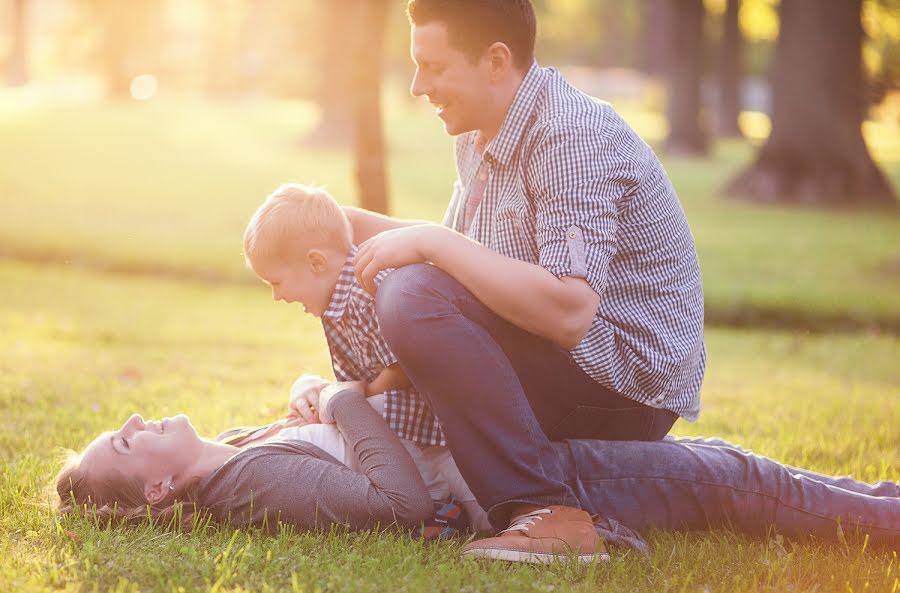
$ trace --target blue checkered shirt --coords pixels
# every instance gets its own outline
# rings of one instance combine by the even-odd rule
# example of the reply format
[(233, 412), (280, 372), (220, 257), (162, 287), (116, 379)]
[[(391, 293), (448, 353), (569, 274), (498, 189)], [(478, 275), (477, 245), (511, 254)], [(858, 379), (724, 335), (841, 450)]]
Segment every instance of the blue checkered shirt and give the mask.
[[(361, 380), (367, 382), (372, 382), (383, 369), (397, 362), (381, 334), (376, 317), (374, 298), (362, 288), (355, 277), (353, 269), (353, 261), (358, 249), (353, 246), (340, 273), (331, 300), (322, 317), (321, 321), (330, 352), (335, 378), (339, 381)], [(385, 392), (384, 416), (389, 426), (398, 436), (427, 445), (445, 445), (443, 433), (439, 424), (425, 401), (413, 389), (403, 390), (389, 390)], [(376, 283), (380, 283), (390, 270), (385, 270), (376, 275)]]
[[(476, 143), (476, 131), (457, 137), (455, 148), (458, 179), (443, 223), (503, 255), (542, 266), (556, 276), (584, 278), (601, 297), (596, 316), (584, 339), (570, 352), (575, 361), (595, 381), (635, 401), (676, 412), (688, 420), (696, 419), (700, 410), (700, 390), (706, 358), (703, 336), (703, 298), (700, 273), (692, 234), (671, 182), (652, 150), (607, 103), (596, 101), (568, 84), (557, 71), (532, 64), (496, 137), (481, 151)], [(471, 194), (476, 202), (483, 186), (483, 195), (469, 227), (465, 228), (465, 204)]]

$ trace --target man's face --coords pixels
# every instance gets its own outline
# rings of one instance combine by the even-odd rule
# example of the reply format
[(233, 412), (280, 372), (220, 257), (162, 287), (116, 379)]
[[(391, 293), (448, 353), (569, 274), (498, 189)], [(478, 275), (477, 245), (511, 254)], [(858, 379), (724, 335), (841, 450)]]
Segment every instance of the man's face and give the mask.
[(483, 128), (490, 124), (485, 119), (485, 114), (493, 111), (485, 108), (485, 103), (491, 100), (490, 62), (485, 54), (474, 63), (459, 49), (452, 45), (445, 25), (438, 21), (414, 26), (411, 31), (411, 56), (417, 67), (410, 91), (415, 96), (425, 96), (435, 108), (438, 116), (444, 123), (446, 132), (452, 136)]

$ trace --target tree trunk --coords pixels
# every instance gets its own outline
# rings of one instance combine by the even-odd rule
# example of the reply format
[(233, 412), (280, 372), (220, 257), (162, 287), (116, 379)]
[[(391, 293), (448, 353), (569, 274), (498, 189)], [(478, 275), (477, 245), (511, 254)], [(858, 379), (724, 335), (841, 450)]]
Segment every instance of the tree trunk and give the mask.
[(669, 125), (669, 135), (665, 142), (667, 153), (683, 155), (705, 155), (708, 148), (708, 139), (701, 113), (701, 83), (703, 68), (703, 24), (705, 12), (703, 0), (672, 0), (668, 3), (669, 47), (668, 69), (669, 89), (667, 114)]
[(740, 86), (743, 72), (742, 55), (744, 42), (739, 23), (739, 15), (741, 0), (727, 0), (726, 9), (723, 20), (722, 44), (719, 59), (719, 107), (717, 132), (720, 137), (743, 137), (738, 122), (740, 111)]
[(88, 4), (93, 16), (102, 28), (101, 53), (100, 58), (107, 85), (107, 94), (112, 99), (128, 99), (131, 95), (130, 87), (133, 78), (139, 74), (155, 72), (159, 62), (163, 2), (159, 0), (130, 0), (126, 3), (119, 0), (97, 0)]
[(359, 12), (368, 4), (368, 0), (329, 0), (318, 3), (320, 23), (316, 37), (318, 71), (317, 100), (320, 110), (320, 118), (317, 126), (306, 139), (309, 143), (320, 146), (347, 147), (352, 142), (353, 123), (350, 115), (353, 109), (352, 88), (353, 51), (360, 32), (364, 33), (365, 29), (359, 18)]
[(668, 44), (667, 39), (670, 27), (667, 21), (669, 17), (666, 5), (669, 0), (643, 0), (641, 8), (641, 19), (642, 27), (640, 61), (643, 71), (654, 76), (662, 76), (666, 71), (666, 56)]
[(27, 4), (26, 0), (13, 0), (11, 8), (11, 50), (8, 60), (6, 77), (8, 86), (23, 86), (28, 82), (27, 59)]
[(388, 0), (364, 0), (355, 7), (360, 14), (356, 20), (357, 28), (354, 45), (353, 84), (354, 143), (355, 165), (360, 207), (386, 214), (388, 210), (385, 146), (381, 108), (381, 86), (384, 37), (390, 5)]
[(754, 201), (853, 206), (870, 205), (896, 205), (896, 198), (885, 177), (872, 160), (861, 132), (865, 101), (861, 51), (863, 33), (861, 23), (861, 0), (781, 0), (781, 29), (775, 52), (772, 73), (773, 100), (772, 131), (753, 164), (734, 179), (725, 190), (730, 196)]

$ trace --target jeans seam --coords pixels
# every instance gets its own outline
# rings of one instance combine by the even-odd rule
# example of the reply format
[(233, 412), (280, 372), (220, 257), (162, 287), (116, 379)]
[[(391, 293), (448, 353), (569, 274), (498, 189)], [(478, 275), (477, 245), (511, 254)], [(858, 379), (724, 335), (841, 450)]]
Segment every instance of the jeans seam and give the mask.
[[(648, 480), (668, 482), (676, 482), (702, 485), (722, 489), (726, 489), (735, 492), (760, 496), (775, 501), (783, 507), (820, 519), (831, 520), (836, 520), (832, 517), (818, 514), (792, 505), (787, 503), (778, 497), (767, 493), (730, 486), (717, 483), (700, 480), (692, 480), (681, 478), (650, 476), (638, 476), (634, 477), (605, 478), (587, 479), (579, 477), (579, 482), (586, 483), (592, 483), (615, 482), (622, 480)], [(877, 529), (900, 534), (900, 529), (879, 526), (874, 524), (870, 527)]]

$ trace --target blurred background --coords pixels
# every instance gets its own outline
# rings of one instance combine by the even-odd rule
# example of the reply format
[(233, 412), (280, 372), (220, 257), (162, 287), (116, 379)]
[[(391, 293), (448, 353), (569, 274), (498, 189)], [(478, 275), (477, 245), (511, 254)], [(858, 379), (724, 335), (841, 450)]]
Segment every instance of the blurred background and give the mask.
[[(281, 537), (257, 547), (226, 530), (185, 538), (73, 527), (63, 535), (42, 492), (58, 468), (58, 446), (81, 448), (99, 431), (118, 426), (136, 410), (151, 419), (187, 411), (202, 434), (281, 417), (293, 378), (306, 371), (330, 375), (330, 360), (320, 324), (295, 305), (273, 304), (268, 291), (244, 266), (241, 235), (252, 212), (281, 182), (324, 184), (340, 201), (414, 218), (441, 220), (455, 176), (451, 142), (429, 104), (408, 95), (412, 73), (404, 0), (0, 0), (0, 419), (0, 590), (342, 589), (388, 590), (411, 569), (408, 555), (389, 541), (376, 551), (314, 538), (289, 549)], [(611, 103), (661, 157), (689, 219), (703, 272), (708, 360), (700, 422), (675, 424), (677, 435), (717, 435), (797, 466), (869, 481), (900, 479), (900, 76), (900, 0), (534, 0), (538, 15), (537, 61), (559, 69), (584, 92)], [(656, 557), (627, 560), (575, 589), (681, 590), (896, 590), (896, 560), (835, 548), (782, 546), (780, 536), (757, 543), (717, 535), (655, 538)], [(525, 571), (520, 588), (565, 588), (575, 573)], [(495, 587), (496, 571), (457, 574), (472, 589)], [(424, 571), (430, 590), (457, 571)]]
[[(6, 261), (240, 284), (254, 282), (241, 263), (240, 238), (246, 219), (265, 195), (283, 181), (325, 184), (339, 200), (398, 215), (440, 220), (454, 177), (452, 145), (425, 101), (412, 99), (406, 91), (412, 75), (404, 0), (0, 0), (0, 191), (0, 254)], [(537, 58), (542, 65), (558, 67), (579, 89), (612, 103), (663, 158), (687, 211), (700, 251), (710, 323), (814, 329), (869, 329), (900, 332), (900, 257), (897, 191), (900, 170), (900, 0), (535, 0), (539, 26)]]

